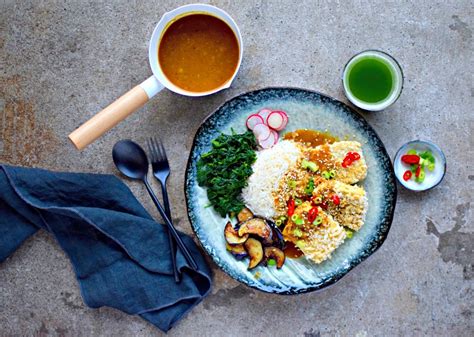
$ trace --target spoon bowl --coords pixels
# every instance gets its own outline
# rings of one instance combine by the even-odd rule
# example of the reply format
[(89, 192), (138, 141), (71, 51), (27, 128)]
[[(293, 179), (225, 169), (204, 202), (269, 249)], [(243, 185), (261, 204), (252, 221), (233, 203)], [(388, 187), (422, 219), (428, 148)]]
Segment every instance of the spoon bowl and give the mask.
[(121, 140), (114, 145), (112, 153), (113, 160), (116, 166), (120, 172), (129, 178), (134, 179), (145, 180), (148, 172), (149, 163), (145, 152), (139, 145), (134, 142), (130, 140)]

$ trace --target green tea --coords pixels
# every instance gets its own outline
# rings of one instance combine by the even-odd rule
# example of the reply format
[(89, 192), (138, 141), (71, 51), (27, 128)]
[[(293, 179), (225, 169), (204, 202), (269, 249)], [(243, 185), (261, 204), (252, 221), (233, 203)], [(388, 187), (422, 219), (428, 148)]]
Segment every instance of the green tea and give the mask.
[(353, 96), (362, 101), (369, 103), (375, 103), (380, 102), (388, 98), (390, 95), (394, 86), (394, 75), (389, 64), (387, 62), (380, 58), (372, 56), (368, 56), (356, 61), (348, 68), (347, 77), (347, 81), (349, 89)]

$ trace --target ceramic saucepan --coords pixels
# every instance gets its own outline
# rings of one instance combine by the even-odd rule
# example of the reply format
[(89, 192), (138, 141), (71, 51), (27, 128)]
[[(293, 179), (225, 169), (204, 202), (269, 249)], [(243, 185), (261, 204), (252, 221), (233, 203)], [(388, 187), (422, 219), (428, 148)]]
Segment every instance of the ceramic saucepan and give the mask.
[[(76, 147), (81, 150), (94, 141), (107, 131), (123, 120), (147, 102), (159, 92), (165, 88), (179, 94), (192, 97), (209, 95), (225, 89), (229, 87), (237, 74), (242, 60), (243, 50), (243, 46), (242, 39), (239, 28), (231, 16), (224, 11), (214, 6), (202, 4), (191, 4), (182, 6), (164, 14), (156, 26), (151, 37), (148, 50), (149, 62), (153, 75), (146, 80), (129, 91), (70, 134), (69, 138)], [(165, 31), (175, 20), (191, 14), (206, 14), (214, 16), (224, 21), (233, 31), (237, 39), (239, 46), (239, 58), (236, 69), (231, 77), (224, 83), (220, 86), (212, 90), (204, 92), (195, 92), (187, 91), (173, 84), (165, 75), (158, 60), (158, 47)]]

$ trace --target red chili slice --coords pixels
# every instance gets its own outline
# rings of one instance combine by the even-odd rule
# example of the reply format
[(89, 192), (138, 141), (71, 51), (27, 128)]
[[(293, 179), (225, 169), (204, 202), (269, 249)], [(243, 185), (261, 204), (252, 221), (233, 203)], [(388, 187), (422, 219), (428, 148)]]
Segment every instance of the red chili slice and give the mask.
[(417, 166), (415, 174), (415, 177), (419, 177), (421, 170), (421, 165), (420, 165), (418, 166)]
[(401, 158), (402, 162), (403, 162), (407, 164), (418, 164), (420, 160), (420, 157), (417, 155), (403, 155)]
[(345, 168), (346, 168), (351, 165), (353, 161), (349, 157), (345, 157), (342, 163), (342, 167)]
[(287, 204), (287, 210), (288, 208), (287, 213), (290, 218), (294, 213), (295, 207), (295, 201), (294, 199), (290, 199)]
[(310, 209), (308, 213), (308, 221), (311, 223), (315, 220), (318, 214), (318, 210), (317, 207), (314, 207)]
[(356, 152), (348, 152), (343, 160), (342, 165), (342, 167), (346, 168), (351, 165), (354, 161), (356, 161), (360, 159), (360, 154)]
[(350, 156), (351, 154), (351, 158), (354, 162), (355, 161), (360, 159), (360, 154), (357, 152), (349, 152)]
[(410, 180), (412, 176), (412, 172), (409, 170), (408, 170), (404, 173), (403, 178), (406, 181)]
[(335, 205), (339, 205), (340, 203), (340, 199), (338, 195), (334, 194), (331, 198), (332, 200)]

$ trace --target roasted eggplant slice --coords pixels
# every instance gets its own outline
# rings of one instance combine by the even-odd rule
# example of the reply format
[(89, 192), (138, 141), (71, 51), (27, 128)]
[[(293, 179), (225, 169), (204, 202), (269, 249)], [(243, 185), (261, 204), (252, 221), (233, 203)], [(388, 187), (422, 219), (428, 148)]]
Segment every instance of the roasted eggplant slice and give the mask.
[(261, 242), (256, 239), (252, 238), (248, 238), (248, 239), (244, 244), (245, 249), (249, 255), (250, 259), (248, 267), (249, 270), (255, 268), (263, 259), (263, 248)]
[(238, 231), (238, 236), (242, 236), (250, 234), (256, 235), (260, 237), (266, 241), (271, 240), (272, 232), (270, 227), (264, 219), (258, 218), (253, 218), (242, 223)]
[(239, 222), (244, 222), (253, 218), (254, 215), (253, 214), (248, 208), (244, 207), (238, 214), (237, 217)]
[(267, 222), (271, 228), (272, 230), (272, 245), (282, 250), (284, 249), (286, 245), (284, 240), (283, 235), (281, 231), (276, 225), (273, 221), (268, 220)]
[(231, 245), (241, 244), (245, 242), (247, 239), (249, 235), (247, 234), (239, 235), (239, 234), (233, 227), (232, 223), (229, 221), (226, 225), (224, 231), (224, 235), (227, 243)]
[(248, 256), (248, 254), (243, 245), (244, 244), (229, 245), (227, 242), (226, 244), (226, 248), (236, 259), (240, 260)]
[(285, 261), (285, 255), (283, 251), (278, 248), (274, 247), (265, 247), (264, 252), (265, 257), (268, 261), (268, 259), (273, 259), (276, 261), (276, 265), (277, 269), (280, 269), (283, 265)]

